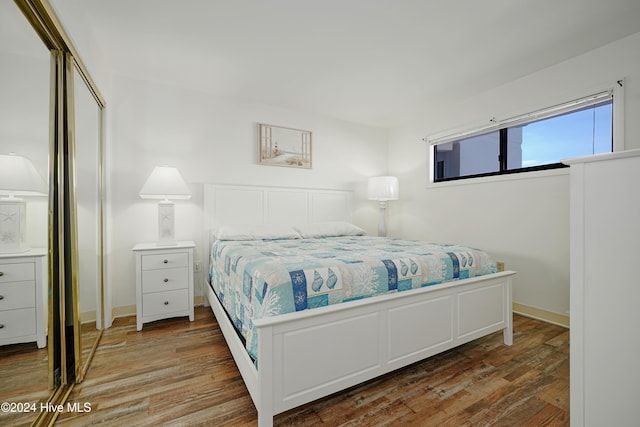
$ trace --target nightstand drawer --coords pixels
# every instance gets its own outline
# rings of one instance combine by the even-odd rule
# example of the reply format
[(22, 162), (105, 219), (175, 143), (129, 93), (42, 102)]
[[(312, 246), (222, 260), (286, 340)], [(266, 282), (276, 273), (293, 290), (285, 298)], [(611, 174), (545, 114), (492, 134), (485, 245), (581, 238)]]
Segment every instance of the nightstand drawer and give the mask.
[(146, 270), (163, 269), (181, 267), (188, 267), (188, 253), (184, 252), (177, 253), (172, 253), (152, 255), (146, 255), (142, 256), (142, 270)]
[(34, 264), (31, 262), (27, 263), (0, 264), (0, 283), (35, 280)]
[(145, 271), (142, 280), (142, 292), (146, 293), (182, 289), (188, 289), (188, 269), (184, 267), (182, 268), (176, 268), (153, 270)]
[(143, 316), (152, 316), (180, 311), (186, 311), (189, 307), (189, 297), (187, 288), (181, 290), (177, 290), (162, 292), (151, 293), (143, 295)]
[(0, 311), (5, 310), (11, 310), (23, 308), (31, 308), (35, 307), (35, 287), (35, 281), (23, 282), (0, 283)]
[(36, 335), (36, 317), (35, 308), (26, 308), (28, 309), (10, 310), (0, 312), (0, 340), (13, 338), (28, 335)]

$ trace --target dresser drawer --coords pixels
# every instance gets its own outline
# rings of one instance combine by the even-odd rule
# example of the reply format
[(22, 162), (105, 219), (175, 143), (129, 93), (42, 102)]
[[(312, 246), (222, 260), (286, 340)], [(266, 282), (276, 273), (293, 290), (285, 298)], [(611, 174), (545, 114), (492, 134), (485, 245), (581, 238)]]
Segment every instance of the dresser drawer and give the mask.
[(153, 316), (163, 314), (168, 314), (173, 312), (189, 310), (189, 295), (187, 289), (182, 289), (180, 290), (174, 290), (170, 291), (145, 294), (143, 296), (143, 316)]
[(171, 268), (155, 270), (148, 270), (143, 273), (142, 284), (142, 292), (146, 293), (182, 289), (188, 289), (188, 269), (184, 267), (182, 268)]
[(181, 267), (188, 267), (188, 253), (184, 252), (177, 253), (162, 254), (150, 255), (142, 255), (142, 270), (146, 270), (163, 269)]
[(12, 263), (10, 264), (0, 264), (0, 283), (14, 282), (19, 281), (26, 281), (35, 280), (34, 263)]
[(36, 334), (36, 317), (35, 308), (26, 308), (28, 309), (9, 310), (0, 312), (0, 339), (3, 340), (23, 336)]
[(35, 307), (35, 287), (35, 281), (28, 282), (0, 283), (0, 311), (24, 308), (31, 308)]

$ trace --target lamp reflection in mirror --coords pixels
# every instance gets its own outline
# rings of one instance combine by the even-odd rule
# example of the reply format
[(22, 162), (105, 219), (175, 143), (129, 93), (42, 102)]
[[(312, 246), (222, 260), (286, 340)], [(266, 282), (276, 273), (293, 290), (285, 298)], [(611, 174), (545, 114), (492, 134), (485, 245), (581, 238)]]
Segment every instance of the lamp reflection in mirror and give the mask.
[(158, 224), (159, 240), (158, 245), (173, 245), (177, 244), (175, 237), (175, 216), (174, 205), (171, 200), (185, 200), (190, 199), (191, 193), (181, 174), (177, 168), (168, 166), (156, 166), (141, 189), (139, 194), (142, 199), (159, 199), (158, 208)]
[(32, 162), (25, 157), (11, 153), (7, 154), (0, 154), (0, 253), (26, 252), (30, 247), (26, 244), (26, 202), (19, 196), (45, 196), (48, 192), (46, 183), (37, 171)]
[(386, 202), (390, 200), (398, 200), (399, 196), (399, 185), (398, 178), (393, 176), (380, 176), (368, 178), (368, 199), (379, 201), (380, 216), (378, 230), (378, 236), (385, 237), (386, 235), (386, 223), (385, 218)]

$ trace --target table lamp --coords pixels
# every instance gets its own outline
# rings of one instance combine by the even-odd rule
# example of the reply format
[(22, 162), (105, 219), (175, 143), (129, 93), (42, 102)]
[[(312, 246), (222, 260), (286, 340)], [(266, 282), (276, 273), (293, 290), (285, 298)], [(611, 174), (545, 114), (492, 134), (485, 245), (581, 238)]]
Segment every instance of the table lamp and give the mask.
[(26, 244), (26, 202), (17, 196), (45, 196), (48, 192), (47, 185), (28, 158), (11, 153), (0, 155), (0, 196), (5, 196), (0, 198), (0, 253), (26, 252), (30, 247)]
[(398, 200), (399, 196), (399, 185), (398, 178), (393, 176), (380, 176), (368, 178), (368, 200), (379, 200), (380, 215), (378, 231), (378, 235), (382, 237), (386, 237), (386, 223), (385, 218), (386, 202), (390, 200)]
[(159, 240), (158, 245), (173, 245), (177, 244), (175, 237), (175, 220), (174, 205), (171, 200), (185, 200), (190, 199), (191, 193), (188, 187), (177, 168), (168, 166), (156, 166), (141, 189), (139, 194), (142, 199), (159, 199), (158, 208), (158, 222)]

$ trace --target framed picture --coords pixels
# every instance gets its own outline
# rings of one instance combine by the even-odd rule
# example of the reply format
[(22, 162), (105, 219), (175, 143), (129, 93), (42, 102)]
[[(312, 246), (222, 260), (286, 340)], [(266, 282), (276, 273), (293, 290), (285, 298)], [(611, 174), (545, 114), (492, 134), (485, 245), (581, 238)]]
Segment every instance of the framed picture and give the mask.
[(259, 123), (259, 164), (278, 166), (284, 166), (310, 169), (312, 166), (312, 133), (309, 131), (283, 127)]

